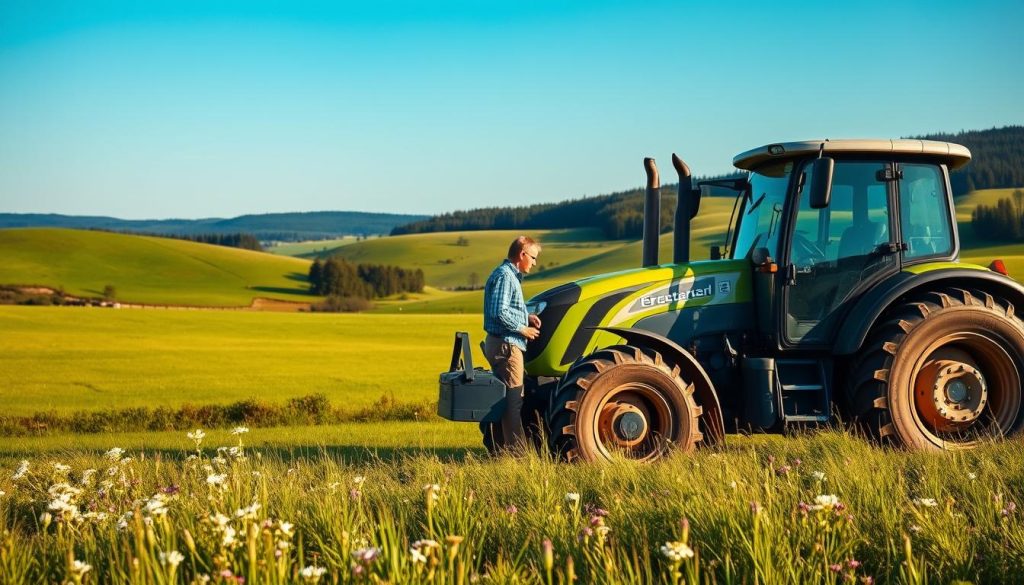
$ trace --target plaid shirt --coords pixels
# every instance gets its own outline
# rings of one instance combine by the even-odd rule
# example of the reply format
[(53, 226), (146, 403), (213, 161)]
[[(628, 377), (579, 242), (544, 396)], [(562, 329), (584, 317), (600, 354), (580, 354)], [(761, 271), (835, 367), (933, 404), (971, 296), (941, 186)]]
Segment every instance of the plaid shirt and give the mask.
[(526, 338), (518, 331), (528, 325), (528, 315), (523, 295), (521, 283), (523, 275), (510, 260), (506, 260), (489, 275), (484, 291), (484, 328), (486, 332), (501, 337), (504, 342), (514, 345), (525, 351), (526, 347)]

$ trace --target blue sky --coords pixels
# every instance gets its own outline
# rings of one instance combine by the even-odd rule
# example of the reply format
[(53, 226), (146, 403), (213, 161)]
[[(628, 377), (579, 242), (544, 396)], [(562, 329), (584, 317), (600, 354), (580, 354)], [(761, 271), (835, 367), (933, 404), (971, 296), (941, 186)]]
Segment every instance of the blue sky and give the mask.
[(430, 213), (493, 205), (528, 204), (612, 192), (643, 184), (642, 157), (655, 156), (668, 178), (670, 152), (679, 152), (699, 175), (727, 172), (736, 153), (768, 142), (826, 137), (893, 137), (1024, 123), (1023, 2), (775, 2), (762, 4), (695, 2), (338, 2), (117, 2), (0, 0), (0, 211), (108, 215), (129, 218), (205, 217), (288, 211), (341, 210)]

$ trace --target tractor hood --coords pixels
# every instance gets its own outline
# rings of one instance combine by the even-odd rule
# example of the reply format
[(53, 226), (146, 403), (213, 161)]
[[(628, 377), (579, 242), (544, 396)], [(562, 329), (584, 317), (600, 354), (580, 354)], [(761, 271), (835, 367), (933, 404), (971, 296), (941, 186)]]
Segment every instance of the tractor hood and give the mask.
[(621, 341), (619, 336), (593, 328), (608, 326), (641, 328), (661, 334), (686, 347), (698, 336), (712, 334), (716, 328), (725, 331), (741, 329), (743, 320), (752, 324), (750, 263), (746, 260), (718, 260), (645, 267), (589, 277), (551, 289), (532, 298), (527, 304), (530, 311), (538, 314), (542, 321), (541, 336), (529, 344), (526, 356), (528, 374), (536, 376), (561, 376), (578, 357), (589, 354), (598, 347), (612, 345)]

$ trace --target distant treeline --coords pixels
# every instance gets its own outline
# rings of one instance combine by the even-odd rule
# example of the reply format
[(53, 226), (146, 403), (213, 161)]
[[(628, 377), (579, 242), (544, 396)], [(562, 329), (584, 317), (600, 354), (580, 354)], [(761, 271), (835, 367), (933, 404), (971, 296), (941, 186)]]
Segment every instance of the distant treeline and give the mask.
[[(514, 229), (551, 229), (585, 227), (599, 227), (608, 239), (638, 238), (642, 236), (644, 188), (637, 189), (555, 203), (549, 203), (515, 207), (494, 207), (452, 212), (443, 214), (394, 228), (390, 234), (395, 235), (417, 233), (474, 230)], [(671, 231), (676, 198), (677, 184), (670, 184), (661, 186), (661, 232)], [(731, 174), (704, 178), (709, 179), (723, 179), (739, 177), (744, 174)], [(714, 190), (713, 195), (736, 195), (726, 190)]]
[(154, 233), (124, 230), (112, 230), (100, 228), (92, 228), (92, 231), (99, 231), (150, 237), (159, 237), (189, 241), (201, 243), (259, 251), (264, 251), (260, 241), (256, 236), (246, 233), (236, 233), (186, 234), (164, 233)]
[(1007, 127), (976, 131), (964, 131), (954, 134), (930, 134), (919, 138), (957, 143), (967, 147), (971, 151), (972, 161), (966, 167), (951, 174), (950, 179), (954, 195), (962, 195), (975, 190), (995, 188), (1012, 188), (1024, 186), (1024, 126), (1007, 126)]
[(1018, 189), (1013, 192), (1012, 198), (1004, 198), (999, 200), (995, 206), (978, 205), (972, 213), (972, 227), (976, 236), (985, 240), (993, 240), (1019, 242), (1024, 235), (1024, 191)]
[(419, 269), (412, 270), (388, 265), (362, 264), (357, 265), (340, 258), (331, 258), (322, 262), (318, 259), (313, 262), (309, 270), (310, 291), (318, 295), (361, 298), (368, 299), (387, 296), (407, 292), (422, 292), (425, 283), (423, 271)]

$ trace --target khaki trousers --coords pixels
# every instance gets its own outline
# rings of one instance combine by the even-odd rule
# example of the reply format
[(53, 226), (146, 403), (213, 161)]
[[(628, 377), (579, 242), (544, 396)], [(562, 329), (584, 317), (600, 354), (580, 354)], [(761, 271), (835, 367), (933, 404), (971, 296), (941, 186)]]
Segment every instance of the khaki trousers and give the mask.
[(524, 370), (523, 352), (516, 346), (505, 342), (500, 338), (490, 334), (485, 339), (484, 350), (485, 355), (496, 377), (506, 385), (505, 410), (501, 422), (503, 443), (502, 447), (508, 447), (518, 445), (526, 439), (522, 424), (521, 415), (523, 400)]

